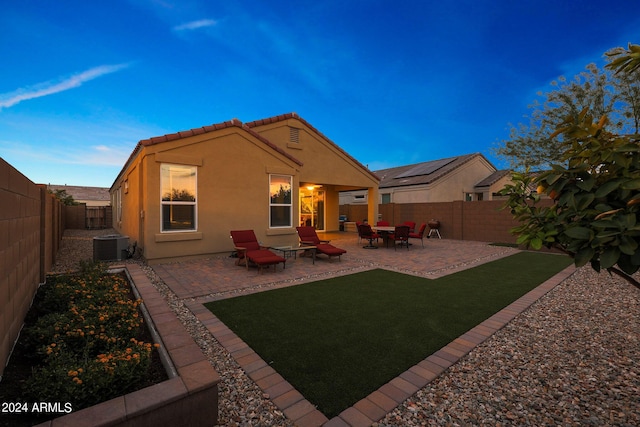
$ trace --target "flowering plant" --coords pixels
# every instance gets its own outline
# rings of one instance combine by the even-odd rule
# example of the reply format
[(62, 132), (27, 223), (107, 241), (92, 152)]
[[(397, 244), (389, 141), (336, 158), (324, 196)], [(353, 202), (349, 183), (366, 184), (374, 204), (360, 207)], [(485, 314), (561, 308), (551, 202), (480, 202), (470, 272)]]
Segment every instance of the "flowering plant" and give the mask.
[(31, 376), (25, 383), (25, 398), (35, 401), (64, 401), (73, 403), (74, 411), (135, 390), (147, 374), (156, 345), (143, 341), (140, 335), (145, 331), (144, 322), (139, 310), (141, 300), (133, 298), (129, 285), (123, 276), (107, 273), (104, 265), (84, 263), (80, 274), (53, 277), (51, 283), (43, 286), (39, 292), (40, 316), (33, 327), (25, 329), (25, 340), (32, 349), (34, 368)]

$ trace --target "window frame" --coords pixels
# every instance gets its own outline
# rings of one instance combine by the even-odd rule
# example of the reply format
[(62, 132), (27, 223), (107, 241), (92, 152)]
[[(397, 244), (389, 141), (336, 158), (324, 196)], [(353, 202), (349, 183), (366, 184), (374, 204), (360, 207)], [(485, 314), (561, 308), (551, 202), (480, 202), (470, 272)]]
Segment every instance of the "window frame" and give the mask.
[[(160, 163), (160, 184), (159, 188), (160, 206), (160, 223), (159, 225), (161, 233), (189, 233), (198, 231), (198, 167), (193, 165), (172, 163)], [(163, 168), (167, 167), (171, 168), (172, 166), (187, 169), (191, 169), (193, 172), (194, 186), (194, 201), (167, 201), (163, 200), (164, 179), (163, 172)], [(193, 206), (193, 227), (184, 229), (164, 229), (164, 206)]]
[[(294, 199), (293, 188), (294, 190), (293, 181), (293, 175), (281, 174), (274, 173), (269, 175), (268, 182), (269, 215), (269, 229), (276, 229), (293, 228), (293, 203)], [(273, 177), (288, 178), (289, 182), (290, 193), (289, 198), (289, 203), (273, 203), (271, 193), (272, 179)], [(288, 207), (289, 215), (289, 225), (273, 225), (273, 217), (272, 213), (274, 207)]]

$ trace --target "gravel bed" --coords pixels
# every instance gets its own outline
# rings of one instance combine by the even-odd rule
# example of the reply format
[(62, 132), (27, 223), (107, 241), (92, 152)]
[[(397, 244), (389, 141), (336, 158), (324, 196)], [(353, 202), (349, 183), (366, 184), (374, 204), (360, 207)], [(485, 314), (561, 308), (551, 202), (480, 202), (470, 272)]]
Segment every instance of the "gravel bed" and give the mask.
[(452, 426), (485, 425), (632, 426), (640, 426), (640, 291), (627, 283), (606, 273), (598, 274), (589, 268), (582, 268), (439, 377), (381, 420), (377, 426)]
[[(379, 426), (454, 426), (487, 425), (497, 426), (546, 425), (569, 426), (640, 426), (640, 291), (618, 278), (605, 273), (597, 274), (589, 268), (582, 268), (436, 379), (374, 425)], [(141, 264), (145, 272), (164, 297), (221, 376), (219, 412), (221, 426), (289, 426), (293, 425), (243, 372), (228, 353), (213, 339), (206, 329), (156, 275), (152, 269)], [(78, 259), (92, 259), (92, 236), (114, 234), (113, 230), (67, 230), (54, 269), (57, 273), (77, 269)]]

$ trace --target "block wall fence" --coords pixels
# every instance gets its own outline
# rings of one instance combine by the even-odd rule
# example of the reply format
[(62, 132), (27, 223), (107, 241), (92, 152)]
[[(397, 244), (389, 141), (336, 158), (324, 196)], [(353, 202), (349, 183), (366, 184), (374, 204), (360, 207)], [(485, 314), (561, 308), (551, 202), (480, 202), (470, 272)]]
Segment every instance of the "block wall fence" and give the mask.
[(61, 241), (64, 228), (64, 212), (59, 201), (47, 191), (46, 185), (36, 185), (0, 157), (0, 377), (3, 372), (14, 343), (21, 329), (24, 319), (39, 285), (45, 281), (46, 273), (51, 271)]
[[(379, 217), (393, 225), (408, 221), (416, 222), (416, 232), (421, 223), (426, 223), (433, 219), (440, 221), (440, 232), (443, 238), (450, 239), (515, 244), (517, 237), (511, 234), (509, 230), (519, 224), (513, 219), (509, 210), (502, 210), (504, 200), (492, 200), (490, 201), (463, 201), (428, 203), (396, 204), (392, 203), (379, 205)], [(374, 224), (378, 219), (367, 219), (367, 205), (340, 205), (340, 215), (346, 215), (349, 221), (361, 221), (366, 218), (370, 224)], [(540, 205), (550, 205), (552, 200), (541, 200)]]

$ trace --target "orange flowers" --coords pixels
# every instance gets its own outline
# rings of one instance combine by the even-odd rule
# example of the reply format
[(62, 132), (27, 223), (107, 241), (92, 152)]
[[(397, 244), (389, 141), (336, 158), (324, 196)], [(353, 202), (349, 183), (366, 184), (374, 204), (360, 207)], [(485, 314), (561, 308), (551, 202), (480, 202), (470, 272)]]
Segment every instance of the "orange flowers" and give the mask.
[(61, 310), (41, 318), (34, 337), (35, 341), (49, 343), (41, 347), (39, 352), (44, 363), (34, 370), (34, 375), (29, 381), (29, 389), (33, 391), (33, 396), (40, 396), (46, 390), (51, 390), (50, 396), (60, 400), (73, 401), (80, 396), (106, 396), (112, 393), (122, 394), (117, 388), (139, 382), (151, 364), (151, 355), (156, 345), (138, 340), (145, 322), (139, 312), (140, 299), (132, 300), (130, 286), (123, 276), (99, 271), (95, 268), (86, 276), (60, 276), (48, 286)]

